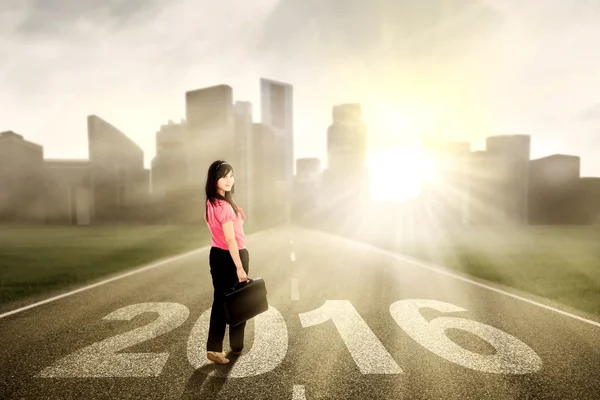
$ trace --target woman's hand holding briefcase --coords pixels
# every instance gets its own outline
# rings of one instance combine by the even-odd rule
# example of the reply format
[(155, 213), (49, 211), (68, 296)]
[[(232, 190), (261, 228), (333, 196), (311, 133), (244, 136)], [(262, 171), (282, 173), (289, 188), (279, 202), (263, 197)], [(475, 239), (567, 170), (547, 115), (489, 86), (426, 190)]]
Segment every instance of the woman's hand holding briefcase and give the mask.
[[(225, 299), (224, 304), (227, 323), (231, 326), (235, 326), (256, 316), (268, 310), (268, 304), (266, 296), (267, 292), (265, 283), (263, 279), (259, 277), (251, 279), (246, 277), (246, 281), (236, 283), (233, 287), (224, 294)], [(239, 269), (238, 276), (240, 276)]]

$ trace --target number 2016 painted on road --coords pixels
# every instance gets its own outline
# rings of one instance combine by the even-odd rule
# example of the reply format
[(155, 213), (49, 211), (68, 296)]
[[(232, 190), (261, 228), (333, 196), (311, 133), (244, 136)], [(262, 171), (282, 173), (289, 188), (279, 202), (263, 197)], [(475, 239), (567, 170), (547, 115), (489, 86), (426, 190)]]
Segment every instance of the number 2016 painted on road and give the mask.
[[(542, 361), (530, 347), (516, 338), (490, 325), (459, 317), (438, 317), (428, 321), (418, 312), (422, 308), (431, 308), (444, 313), (467, 311), (455, 305), (435, 300), (400, 300), (392, 304), (389, 310), (396, 323), (414, 340), (440, 357), (464, 367), (483, 372), (507, 374), (526, 374), (541, 370)], [(44, 378), (67, 377), (143, 377), (160, 375), (170, 353), (116, 353), (119, 351), (166, 333), (183, 324), (189, 316), (189, 308), (177, 303), (140, 303), (116, 310), (103, 318), (109, 320), (128, 320), (147, 312), (159, 313), (158, 318), (149, 324), (90, 345), (67, 356), (41, 371), (37, 376)], [(346, 300), (329, 300), (317, 309), (299, 314), (300, 321), (303, 327), (311, 327), (332, 320), (357, 366), (363, 374), (399, 374), (403, 372), (351, 303)], [(209, 375), (237, 378), (254, 376), (269, 372), (279, 365), (287, 353), (288, 333), (284, 319), (276, 308), (270, 306), (268, 310), (255, 318), (255, 337), (251, 350), (241, 358), (226, 372), (222, 369), (210, 370)], [(187, 354), (190, 364), (197, 369), (213, 363), (206, 359), (204, 347), (207, 339), (210, 314), (209, 308), (198, 319), (191, 331), (187, 347)], [(488, 342), (496, 351), (491, 355), (483, 355), (469, 351), (453, 342), (444, 332), (451, 328), (462, 330), (475, 335)], [(226, 336), (224, 346), (229, 345)]]

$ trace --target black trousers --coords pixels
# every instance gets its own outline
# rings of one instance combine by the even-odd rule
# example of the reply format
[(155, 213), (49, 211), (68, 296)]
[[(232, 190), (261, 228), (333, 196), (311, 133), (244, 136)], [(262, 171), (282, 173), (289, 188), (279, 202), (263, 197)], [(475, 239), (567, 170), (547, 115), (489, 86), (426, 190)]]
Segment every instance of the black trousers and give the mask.
[[(226, 327), (226, 323), (224, 305), (224, 292), (233, 287), (238, 280), (235, 264), (229, 251), (215, 247), (211, 247), (209, 255), (209, 262), (214, 290), (214, 295), (210, 319), (209, 331), (207, 343), (207, 351), (223, 352), (223, 343)], [(241, 351), (244, 344), (244, 334), (246, 322), (229, 328), (229, 336), (231, 348), (235, 351)], [(249, 269), (249, 254), (246, 248), (239, 251), (244, 270), (248, 275)]]

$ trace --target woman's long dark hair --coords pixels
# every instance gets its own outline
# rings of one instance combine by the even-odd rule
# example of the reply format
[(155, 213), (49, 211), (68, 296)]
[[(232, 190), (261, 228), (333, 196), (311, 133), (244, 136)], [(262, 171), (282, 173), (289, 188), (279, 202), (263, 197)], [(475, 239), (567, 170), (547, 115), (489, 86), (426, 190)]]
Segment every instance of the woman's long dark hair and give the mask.
[[(226, 176), (229, 172), (233, 172), (233, 167), (225, 161), (217, 160), (211, 164), (208, 170), (205, 192), (206, 192), (206, 200), (215, 206), (216, 200), (223, 200), (229, 203), (232, 207), (236, 215), (238, 214), (238, 208), (233, 200), (233, 196), (235, 193), (235, 182), (232, 186), (231, 191), (226, 191), (225, 196), (221, 196), (218, 192), (217, 183), (219, 179)], [(205, 216), (208, 221), (208, 206), (206, 206)]]

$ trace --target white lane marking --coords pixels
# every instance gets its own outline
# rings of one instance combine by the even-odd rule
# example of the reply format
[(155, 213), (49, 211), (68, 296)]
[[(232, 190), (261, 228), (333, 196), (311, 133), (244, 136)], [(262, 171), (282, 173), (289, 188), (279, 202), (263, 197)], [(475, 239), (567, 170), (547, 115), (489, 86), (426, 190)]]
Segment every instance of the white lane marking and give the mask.
[[(463, 308), (449, 303), (433, 300), (412, 299), (395, 301), (389, 308), (390, 313), (397, 324), (403, 330), (417, 342), (435, 354), (449, 361), (467, 368), (487, 373), (506, 374), (528, 374), (538, 372), (542, 367), (542, 361), (536, 352), (526, 344), (513, 336), (494, 327), (486, 324), (461, 317), (445, 316), (437, 317), (429, 321), (421, 315), (420, 308), (430, 308), (446, 314), (467, 311)], [(470, 333), (482, 339), (492, 346), (495, 350), (493, 354), (480, 354), (469, 350), (459, 345), (448, 337), (447, 332), (450, 328)]]
[(291, 300), (299, 300), (300, 295), (299, 294), (298, 278), (292, 278), (291, 283)]
[(137, 377), (160, 376), (169, 357), (169, 352), (157, 353), (137, 353), (120, 351), (152, 339), (169, 332), (183, 324), (189, 317), (189, 309), (184, 305), (176, 303), (141, 303), (127, 306), (113, 312), (103, 318), (105, 320), (130, 321), (139, 315), (147, 313), (158, 313), (158, 318), (148, 324), (92, 344), (66, 356), (51, 366), (44, 369), (37, 376), (43, 378), (91, 378), (114, 377)]
[(362, 245), (370, 249), (380, 253), (431, 271), (476, 285), (487, 289), (525, 302), (537, 306), (578, 320), (595, 326), (600, 327), (600, 323), (544, 304), (485, 284), (476, 281), (451, 272), (447, 270), (444, 266), (431, 265), (422, 261), (406, 256), (400, 255), (388, 250), (381, 249), (369, 244), (319, 231), (324, 235), (333, 237), (354, 243)]
[(331, 320), (334, 324), (351, 355), (362, 374), (396, 374), (404, 373), (349, 300), (327, 300), (321, 307), (298, 315), (303, 328), (319, 325)]
[(292, 400), (306, 400), (305, 394), (305, 390), (304, 385), (293, 385), (293, 395)]
[(206, 246), (199, 249), (194, 250), (168, 258), (139, 268), (129, 272), (104, 280), (75, 290), (58, 295), (54, 297), (37, 302), (17, 309), (0, 314), (0, 319), (38, 306), (78, 293), (120, 279), (145, 271), (164, 265), (177, 260), (205, 250), (210, 246)]
[[(273, 306), (269, 306), (268, 310), (254, 317), (254, 341), (250, 349), (244, 348), (244, 352), (231, 368), (225, 369), (219, 368), (206, 371), (208, 375), (217, 377), (238, 378), (252, 377), (269, 372), (279, 366), (287, 354), (288, 346), (288, 330), (284, 319), (280, 312)], [(208, 336), (211, 308), (202, 314), (193, 327), (188, 341), (187, 354), (190, 364), (197, 370), (214, 363), (206, 359), (206, 344)], [(227, 333), (224, 338), (223, 350), (227, 352), (230, 345)]]
[(290, 258), (291, 262), (295, 262), (296, 261), (296, 257), (295, 252), (292, 251), (290, 254)]

